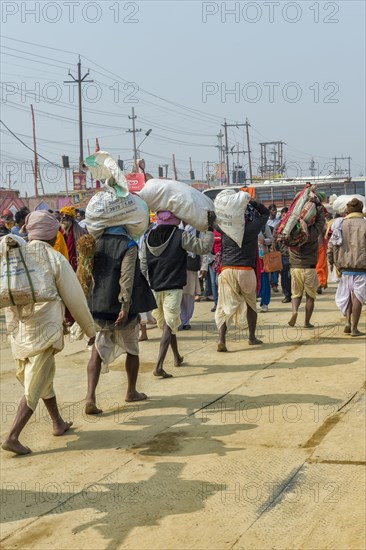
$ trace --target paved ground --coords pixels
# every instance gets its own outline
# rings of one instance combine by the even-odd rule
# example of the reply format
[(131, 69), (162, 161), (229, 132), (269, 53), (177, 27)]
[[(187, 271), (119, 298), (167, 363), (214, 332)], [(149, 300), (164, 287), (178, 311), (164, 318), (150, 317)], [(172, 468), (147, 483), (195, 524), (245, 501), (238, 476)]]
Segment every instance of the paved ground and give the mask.
[[(180, 334), (181, 349), (187, 363), (179, 369), (171, 367), (175, 378), (168, 380), (154, 379), (151, 373), (157, 353), (159, 334), (157, 329), (149, 331), (150, 341), (141, 344), (141, 370), (139, 388), (151, 397), (142, 404), (124, 404), (125, 376), (118, 361), (109, 374), (102, 376), (99, 388), (99, 403), (105, 411), (101, 417), (84, 417), (83, 406), (86, 378), (85, 366), (89, 355), (84, 343), (68, 343), (57, 359), (56, 390), (66, 418), (73, 419), (75, 428), (62, 438), (52, 437), (45, 411), (40, 407), (21, 439), (34, 450), (32, 455), (20, 458), (1, 451), (2, 483), (2, 548), (7, 549), (166, 549), (305, 549), (362, 550), (365, 545), (365, 341), (344, 335), (339, 311), (334, 306), (334, 286), (317, 301), (314, 317), (315, 330), (287, 327), (289, 305), (282, 304), (280, 295), (274, 297), (268, 314), (260, 314), (261, 335), (266, 345), (259, 348), (248, 346), (244, 334), (232, 334), (227, 355), (216, 352), (214, 327), (209, 303), (198, 303), (192, 331)], [(10, 352), (3, 336), (1, 381), (3, 438), (11, 422), (22, 392), (15, 378)], [(302, 308), (299, 322), (304, 321)], [(169, 355), (167, 368), (173, 360)]]

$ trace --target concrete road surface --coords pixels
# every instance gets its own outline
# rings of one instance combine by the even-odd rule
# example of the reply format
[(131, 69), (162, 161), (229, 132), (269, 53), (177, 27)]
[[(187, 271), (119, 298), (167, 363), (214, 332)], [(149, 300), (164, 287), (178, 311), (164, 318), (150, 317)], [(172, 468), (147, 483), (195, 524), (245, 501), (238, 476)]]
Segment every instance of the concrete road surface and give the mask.
[[(364, 550), (365, 540), (365, 340), (343, 334), (342, 318), (334, 303), (334, 289), (333, 285), (317, 301), (314, 315), (315, 329), (303, 330), (303, 306), (296, 328), (287, 327), (290, 305), (281, 303), (282, 296), (274, 295), (268, 313), (259, 313), (259, 335), (265, 341), (262, 347), (248, 347), (245, 333), (232, 332), (228, 343), (229, 353), (216, 353), (216, 335), (210, 303), (197, 303), (191, 330), (178, 335), (185, 364), (174, 369), (169, 351), (166, 367), (175, 377), (168, 380), (155, 379), (151, 374), (157, 354), (160, 333), (158, 329), (149, 330), (149, 341), (140, 344), (141, 367), (138, 388), (150, 397), (145, 403), (125, 404), (126, 377), (120, 360), (100, 379), (98, 401), (105, 413), (96, 417), (86, 417), (83, 411), (88, 356), (84, 342), (68, 343), (57, 357), (56, 392), (65, 417), (74, 421), (74, 428), (62, 437), (53, 437), (44, 408), (40, 406), (20, 439), (33, 450), (33, 454), (20, 458), (1, 450), (2, 519), (1, 536), (3, 549), (175, 549), (301, 549)], [(10, 350), (2, 334), (1, 399), (2, 440), (12, 422), (22, 389), (16, 380)]]

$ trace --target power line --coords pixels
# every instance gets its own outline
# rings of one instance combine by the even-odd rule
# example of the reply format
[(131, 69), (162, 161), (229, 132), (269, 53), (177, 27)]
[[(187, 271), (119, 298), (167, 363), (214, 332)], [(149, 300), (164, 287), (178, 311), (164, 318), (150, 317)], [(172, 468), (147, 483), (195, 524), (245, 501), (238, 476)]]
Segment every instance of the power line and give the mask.
[(17, 39), (3, 35), (2, 34), (2, 38), (13, 41), (21, 43), (33, 45), (37, 47), (45, 48), (51, 50), (58, 51), (64, 53), (68, 53), (78, 55), (78, 53), (77, 52), (69, 51), (64, 49), (60, 49), (48, 46), (46, 46), (23, 40)]
[[(11, 130), (0, 118), (0, 123), (7, 129), (9, 133), (15, 137), (20, 143), (28, 149), (34, 153), (35, 153), (35, 150), (29, 146)], [(37, 155), (44, 160), (46, 160), (48, 163), (58, 167), (62, 167), (39, 154)]]

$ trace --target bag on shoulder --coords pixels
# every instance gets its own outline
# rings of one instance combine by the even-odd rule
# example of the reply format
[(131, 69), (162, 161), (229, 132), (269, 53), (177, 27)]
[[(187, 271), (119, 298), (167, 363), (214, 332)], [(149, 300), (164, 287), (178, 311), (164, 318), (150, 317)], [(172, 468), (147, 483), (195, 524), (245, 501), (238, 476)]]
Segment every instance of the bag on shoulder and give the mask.
[(280, 252), (278, 251), (271, 251), (263, 256), (264, 268), (264, 272), (270, 272), (268, 273), (281, 271), (283, 267), (282, 264), (282, 256)]
[(56, 299), (58, 294), (50, 264), (47, 252), (45, 248), (34, 245), (27, 244), (21, 239), (17, 238), (13, 235), (7, 235), (2, 240), (0, 247), (0, 308), (15, 306), (24, 306), (37, 303), (52, 301)]

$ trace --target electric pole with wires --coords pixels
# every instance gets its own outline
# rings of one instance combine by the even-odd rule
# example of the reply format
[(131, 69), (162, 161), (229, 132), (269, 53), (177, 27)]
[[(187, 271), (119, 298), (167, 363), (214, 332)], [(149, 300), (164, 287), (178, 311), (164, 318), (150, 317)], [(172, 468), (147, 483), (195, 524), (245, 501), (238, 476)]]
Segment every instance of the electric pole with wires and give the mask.
[(228, 142), (227, 127), (235, 127), (239, 129), (241, 127), (246, 127), (247, 142), (247, 146), (248, 150), (242, 153), (248, 153), (250, 179), (251, 184), (252, 182), (252, 174), (251, 153), (249, 139), (249, 128), (250, 124), (247, 118), (245, 123), (227, 124), (226, 119), (223, 125), (225, 134), (225, 145), (226, 167), (227, 173), (226, 180), (227, 184), (230, 184), (229, 160), (229, 149)]
[(70, 81), (64, 81), (64, 83), (78, 84), (78, 93), (79, 115), (79, 169), (81, 173), (83, 170), (84, 157), (83, 152), (83, 139), (82, 104), (82, 83), (90, 83), (94, 80), (86, 80), (90, 73), (89, 69), (86, 74), (81, 78), (81, 59), (79, 54), (79, 60), (77, 65), (77, 69), (78, 75), (76, 79), (69, 70), (68, 74), (74, 79)]
[(130, 129), (127, 130), (128, 133), (133, 133), (133, 152), (134, 164), (133, 171), (137, 171), (138, 167), (137, 166), (137, 152), (136, 137), (136, 133), (138, 133), (142, 131), (142, 129), (136, 129), (135, 121), (137, 117), (137, 115), (135, 115), (134, 107), (132, 107), (132, 115), (128, 118), (132, 120), (132, 130)]

